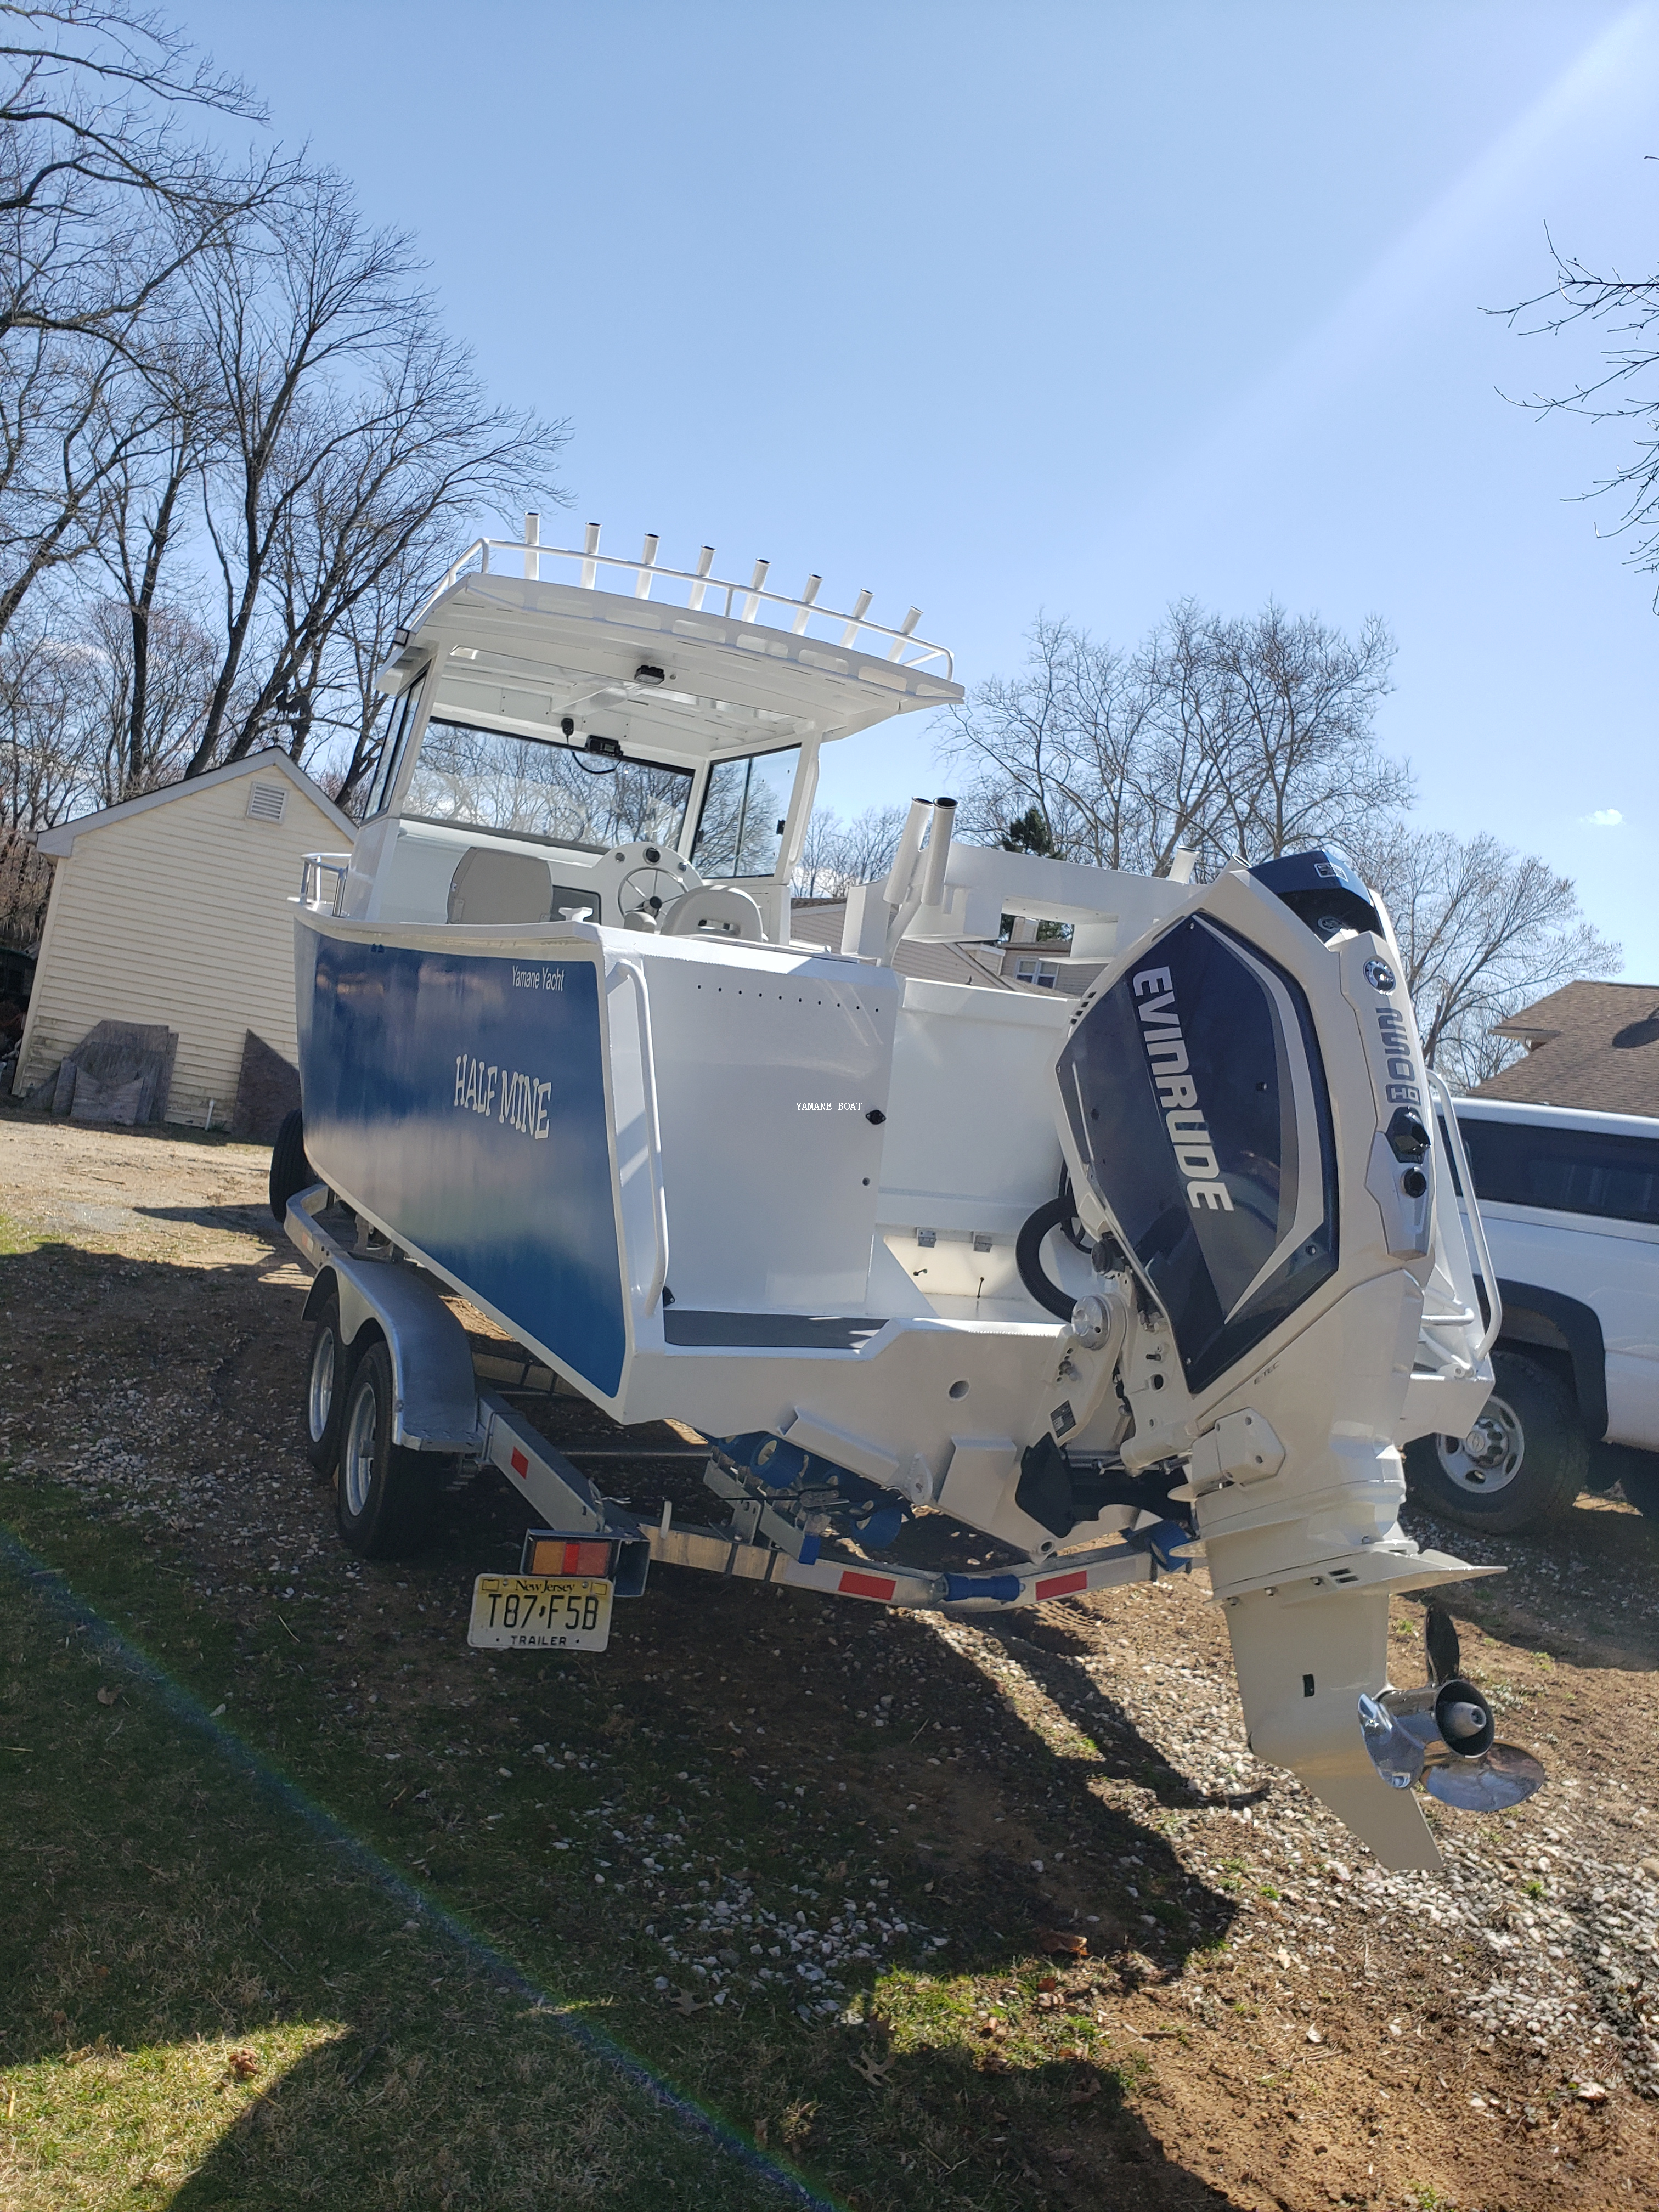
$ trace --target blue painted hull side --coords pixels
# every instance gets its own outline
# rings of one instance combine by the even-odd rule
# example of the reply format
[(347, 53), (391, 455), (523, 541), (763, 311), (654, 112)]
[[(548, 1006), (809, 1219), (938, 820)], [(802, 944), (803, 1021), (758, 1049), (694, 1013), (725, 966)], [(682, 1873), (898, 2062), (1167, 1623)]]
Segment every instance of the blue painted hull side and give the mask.
[(449, 1273), (456, 1282), (607, 1395), (616, 1395), (625, 1352), (625, 1317), (611, 1172), (597, 969), (587, 960), (526, 961), (335, 939), (301, 925), (297, 930), (297, 1011), (307, 1151), (319, 1173)]

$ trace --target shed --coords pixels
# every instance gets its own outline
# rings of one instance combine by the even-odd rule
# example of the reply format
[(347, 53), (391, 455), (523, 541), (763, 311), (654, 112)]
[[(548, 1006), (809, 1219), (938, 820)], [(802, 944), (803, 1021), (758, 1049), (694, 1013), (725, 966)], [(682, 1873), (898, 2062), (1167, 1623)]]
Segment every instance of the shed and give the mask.
[(349, 848), (355, 826), (284, 752), (272, 750), (40, 833), (36, 848), (56, 865), (14, 1089), (19, 1095), (41, 1085), (99, 1027), (131, 1035), (162, 1028), (177, 1037), (161, 1111), (165, 1120), (202, 1125), (212, 1101), (216, 1124), (230, 1122), (240, 1086), (257, 1097), (240, 1118), (246, 1134), (265, 1135), (283, 1071), (297, 1062), (291, 900), (307, 853)]

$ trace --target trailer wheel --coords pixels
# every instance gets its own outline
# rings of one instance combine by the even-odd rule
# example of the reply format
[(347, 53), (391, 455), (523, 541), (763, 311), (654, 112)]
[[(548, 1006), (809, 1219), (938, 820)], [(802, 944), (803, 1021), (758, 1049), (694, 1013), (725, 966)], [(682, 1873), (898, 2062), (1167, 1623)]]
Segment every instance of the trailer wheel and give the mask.
[(338, 1299), (331, 1296), (317, 1313), (306, 1376), (306, 1456), (314, 1469), (321, 1475), (332, 1475), (338, 1463), (341, 1434), (350, 1376), (350, 1350), (343, 1339)]
[(1406, 1466), (1410, 1492), (1427, 1509), (1462, 1526), (1499, 1534), (1549, 1522), (1569, 1510), (1584, 1486), (1589, 1468), (1589, 1442), (1571, 1395), (1558, 1376), (1535, 1360), (1499, 1348), (1493, 1355), (1495, 1385), (1483, 1411), (1464, 1437), (1432, 1436), (1414, 1440), (1406, 1447)]
[(305, 1151), (301, 1109), (292, 1109), (281, 1123), (272, 1150), (269, 1186), (270, 1207), (280, 1227), (285, 1224), (288, 1204), (294, 1196), (317, 1181)]
[(390, 1559), (416, 1548), (423, 1536), (432, 1512), (441, 1469), (439, 1462), (393, 1443), (394, 1392), (391, 1354), (383, 1340), (368, 1344), (356, 1362), (345, 1395), (340, 1436), (337, 1496), (337, 1522), (344, 1542), (362, 1557)]

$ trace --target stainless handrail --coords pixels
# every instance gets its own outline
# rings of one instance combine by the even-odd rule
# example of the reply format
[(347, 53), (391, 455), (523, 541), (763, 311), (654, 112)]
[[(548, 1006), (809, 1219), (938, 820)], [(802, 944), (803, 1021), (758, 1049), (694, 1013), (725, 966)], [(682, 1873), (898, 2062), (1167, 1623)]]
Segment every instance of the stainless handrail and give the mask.
[[(337, 918), (342, 912), (346, 885), (350, 866), (350, 856), (314, 854), (303, 856), (300, 896), (301, 905), (327, 907)], [(321, 890), (321, 877), (325, 872), (332, 874), (336, 880), (331, 903), (324, 898)]]
[(615, 969), (626, 974), (634, 988), (641, 1066), (641, 1083), (647, 1121), (647, 1159), (652, 1187), (654, 1265), (640, 1310), (642, 1316), (648, 1316), (655, 1308), (665, 1284), (669, 1257), (665, 1189), (662, 1173), (660, 1129), (647, 981), (643, 970), (634, 961), (621, 956), (614, 962)]
[(1476, 1266), (1486, 1284), (1489, 1312), (1486, 1327), (1477, 1349), (1476, 1360), (1486, 1357), (1499, 1334), (1502, 1322), (1502, 1304), (1491, 1253), (1474, 1190), (1472, 1174), (1449, 1089), (1437, 1072), (1427, 1071), (1430, 1091), (1450, 1146), (1468, 1219), (1476, 1243)]
[(693, 613), (702, 611), (707, 593), (725, 593), (724, 617), (753, 623), (762, 603), (791, 611), (790, 631), (802, 635), (811, 618), (841, 626), (838, 644), (848, 649), (866, 631), (884, 642), (886, 659), (912, 669), (941, 662), (946, 680), (953, 679), (954, 662), (949, 649), (915, 636), (921, 610), (913, 607), (897, 627), (871, 621), (866, 612), (872, 595), (865, 590), (850, 612), (842, 613), (817, 604), (820, 579), (810, 576), (801, 593), (793, 595), (763, 587), (768, 562), (757, 562), (748, 581), (721, 579), (712, 574), (712, 549), (705, 549), (706, 562), (690, 572), (659, 565), (654, 556), (655, 541), (648, 538), (641, 556), (630, 557), (599, 552), (597, 527), (589, 526), (590, 543), (582, 549), (554, 547), (538, 541), (485, 538), (476, 539), (450, 567), (405, 626), (413, 633), (434, 602), (459, 579), (476, 558), (481, 574), (490, 573), (490, 555), (496, 552), (520, 556), (527, 580), (549, 580), (544, 563), (561, 560), (578, 565), (580, 586), (595, 589), (599, 568), (630, 571), (636, 579), (634, 598), (648, 599), (658, 579), (687, 586), (686, 607)]

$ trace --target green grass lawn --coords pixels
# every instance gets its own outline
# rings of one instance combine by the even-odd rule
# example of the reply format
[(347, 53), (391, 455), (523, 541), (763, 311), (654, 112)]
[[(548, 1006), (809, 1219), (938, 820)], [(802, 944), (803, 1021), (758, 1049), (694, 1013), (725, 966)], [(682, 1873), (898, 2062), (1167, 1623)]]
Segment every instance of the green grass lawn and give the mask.
[[(862, 2207), (1045, 2205), (1072, 2200), (1035, 2164), (1086, 2120), (1097, 2154), (1157, 2170), (1159, 2204), (1208, 2194), (1164, 2162), (1121, 2096), (1146, 2067), (1115, 2063), (1113, 2036), (1091, 2007), (1060, 2012), (1055, 1962), (988, 1929), (986, 1957), (917, 1954), (913, 1941), (942, 1904), (909, 1851), (883, 1858), (866, 1826), (759, 1775), (720, 1745), (672, 1733), (644, 1681), (613, 1687), (592, 1660), (500, 1654), (521, 1686), (467, 1714), (422, 1692), (414, 1637), (431, 1634), (437, 1668), (465, 1668), (453, 1621), (422, 1630), (417, 1609), (455, 1583), (455, 1564), (360, 1568), (337, 1553), (347, 1613), (285, 1601), (275, 1585), (230, 1602), (204, 1596), (167, 1546), (99, 1522), (46, 1482), (0, 1474), (0, 1515), (51, 1575), (0, 1563), (1, 1739), (10, 1905), (0, 1937), (0, 1984), (17, 1996), (0, 2032), (8, 2207), (477, 2206), (804, 2202), (786, 2169), (805, 2173), (817, 2197)], [(642, 1931), (639, 1891), (672, 1879), (672, 1903), (645, 1926), (660, 1934), (726, 1891), (782, 1919), (822, 1916), (852, 1875), (913, 1937), (806, 2019), (799, 1984), (714, 1991)], [(637, 1845), (612, 1844), (652, 1806), (679, 1836), (671, 1875), (642, 1875)], [(334, 1685), (351, 1665), (403, 1703), (342, 1720)], [(521, 1763), (529, 1726), (559, 1743), (562, 1763)], [(649, 2078), (726, 2132), (653, 2101)], [(714, 1589), (714, 1601), (752, 1610), (775, 1598)], [(103, 1622), (153, 1663), (135, 1672)]]
[[(259, 1771), (198, 1716), (200, 1705), (130, 1665), (120, 1644), (64, 1598), (64, 1577), (33, 1574), (0, 1559), (6, 1913), (0, 1922), (0, 1986), (5, 1992), (0, 2199), (18, 2212), (87, 2207), (442, 2206), (786, 2203), (787, 2195), (659, 2106), (580, 2033), (604, 2019), (603, 2000), (577, 2008), (577, 2033), (459, 1929), (411, 1898), (370, 1854)], [(211, 1644), (152, 1595), (146, 1609), (161, 1643)]]

